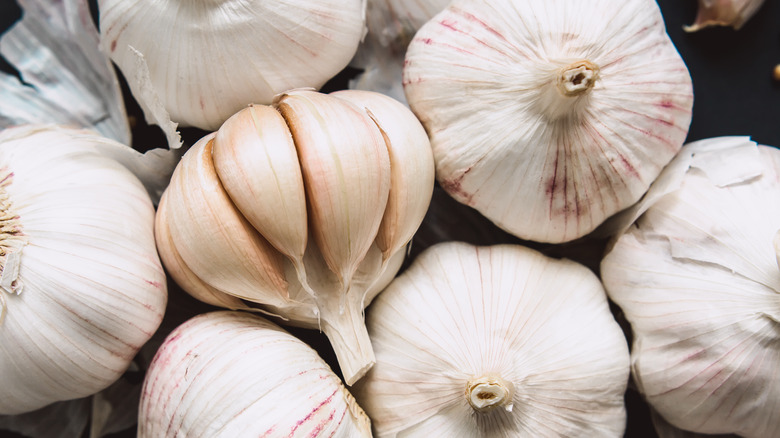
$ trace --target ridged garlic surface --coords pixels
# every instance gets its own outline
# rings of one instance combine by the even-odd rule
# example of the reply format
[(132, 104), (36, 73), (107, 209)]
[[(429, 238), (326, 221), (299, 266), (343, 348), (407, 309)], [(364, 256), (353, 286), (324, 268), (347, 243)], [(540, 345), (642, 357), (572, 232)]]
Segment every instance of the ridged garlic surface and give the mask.
[(196, 316), (175, 329), (165, 340), (156, 354), (145, 377), (139, 412), (138, 438), (186, 437), (193, 438), (279, 437), (304, 438), (327, 437), (354, 438), (371, 436), (370, 422), (338, 377), (311, 347), (267, 320), (244, 312), (219, 311)]
[(433, 158), (425, 131), (406, 106), (380, 93), (352, 90), (324, 94), (308, 90), (296, 90), (283, 94), (273, 106), (253, 105), (233, 115), (220, 129), (197, 142), (182, 158), (161, 201), (157, 217), (157, 240), (162, 260), (176, 282), (192, 295), (208, 303), (234, 309), (248, 308), (248, 302), (261, 304), (263, 309), (286, 319), (287, 323), (323, 330), (332, 343), (347, 384), (353, 384), (375, 361), (363, 320), (363, 309), (397, 272), (404, 257), (405, 248), (424, 217), (432, 195), (434, 180)]
[(663, 18), (655, 0), (600, 0), (584, 2), (575, 0), (526, 1), (498, 0), (456, 0), (419, 30), (407, 49), (403, 81), (408, 104), (428, 130), (436, 161), (437, 179), (452, 197), (476, 209), (504, 230), (524, 239), (555, 243), (573, 240), (593, 230), (608, 217), (636, 202), (685, 141), (691, 117), (693, 99), (691, 78), (684, 63), (666, 33)]
[(746, 138), (724, 137), (699, 141), (685, 146), (648, 192), (647, 198), (634, 213), (640, 218), (619, 237), (601, 264), (601, 275), (609, 295), (623, 311), (633, 331), (632, 368), (634, 380), (649, 404), (671, 424), (685, 430), (710, 434), (734, 433), (744, 437), (767, 437), (780, 435), (780, 329), (780, 270), (777, 260), (780, 224), (780, 150), (758, 145)]
[(694, 23), (685, 27), (685, 31), (692, 32), (697, 31), (710, 26), (729, 26), (738, 31), (760, 8), (764, 4), (764, 0), (699, 0), (697, 12)]
[(576, 262), (549, 258), (533, 250), (515, 245), (477, 247), (465, 243), (449, 242), (435, 245), (420, 254), (406, 271), (395, 279), (367, 310), (367, 323), (377, 359), (376, 364), (354, 388), (354, 395), (370, 417), (377, 437), (463, 437), (576, 436), (621, 437), (625, 428), (626, 414), (623, 398), (629, 375), (628, 343), (609, 310), (606, 294), (594, 273)]
[(154, 209), (148, 193), (137, 177), (116, 161), (100, 152), (106, 145), (130, 149), (89, 131), (49, 126), (26, 126), (0, 131), (0, 314), (0, 414), (17, 414), (31, 411), (57, 401), (89, 396), (107, 387), (122, 375), (141, 346), (149, 340), (161, 322), (167, 301), (166, 278), (156, 251), (153, 231)]
[[(143, 84), (136, 80), (139, 62), (146, 61), (151, 86), (173, 121), (182, 126), (192, 126), (209, 130), (217, 129), (227, 118), (248, 104), (270, 104), (276, 94), (298, 87), (320, 87), (344, 68), (353, 57), (364, 31), (365, 0), (99, 0), (101, 43), (104, 50), (118, 66), (128, 80), (130, 88), (136, 98), (144, 95)], [(139, 99), (148, 119), (149, 111), (143, 99)]]

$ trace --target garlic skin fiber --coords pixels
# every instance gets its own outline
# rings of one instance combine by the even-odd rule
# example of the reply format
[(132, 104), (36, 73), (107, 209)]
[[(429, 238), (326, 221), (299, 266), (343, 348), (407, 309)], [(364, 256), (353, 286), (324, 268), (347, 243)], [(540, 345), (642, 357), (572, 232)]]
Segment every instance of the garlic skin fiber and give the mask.
[(602, 278), (610, 297), (623, 311), (633, 331), (632, 368), (634, 380), (649, 404), (669, 423), (684, 430), (709, 434), (735, 434), (745, 437), (780, 436), (780, 373), (780, 316), (778, 302), (780, 295), (780, 270), (777, 259), (777, 233), (780, 228), (780, 152), (775, 148), (757, 145), (745, 137), (722, 137), (703, 140), (686, 145), (659, 177), (635, 211), (627, 212), (640, 218), (619, 237), (600, 265)]
[(456, 200), (474, 208), (507, 232), (524, 239), (552, 243), (568, 242), (589, 233), (608, 217), (636, 202), (685, 141), (691, 117), (693, 99), (691, 78), (684, 63), (666, 33), (663, 18), (655, 0), (602, 0), (583, 2), (575, 0), (525, 1), (497, 0), (455, 1), (418, 31), (407, 49), (403, 83), (408, 103), (430, 134), (439, 184)]
[(694, 32), (710, 26), (729, 26), (738, 31), (760, 8), (764, 4), (764, 0), (699, 0), (698, 5), (697, 14), (694, 22), (689, 26), (685, 26), (684, 29), (689, 32)]
[(336, 375), (311, 347), (265, 319), (242, 312), (219, 311), (196, 316), (174, 330), (166, 339), (156, 354), (145, 379), (139, 413), (138, 438), (188, 437), (192, 438), (241, 437), (371, 437), (370, 422)]
[(608, 307), (606, 295), (597, 277), (590, 270), (572, 261), (552, 259), (530, 249), (515, 245), (476, 247), (466, 243), (446, 242), (431, 247), (418, 256), (410, 267), (389, 285), (367, 310), (367, 324), (378, 362), (354, 387), (355, 397), (370, 417), (377, 437), (411, 437), (622, 436), (627, 418), (623, 400), (629, 373), (628, 345)]
[[(139, 96), (145, 95), (144, 87), (152, 87), (173, 121), (182, 126), (191, 126), (214, 131), (231, 115), (251, 103), (270, 104), (276, 94), (298, 87), (320, 87), (345, 67), (353, 56), (364, 31), (364, 0), (99, 0), (101, 46), (128, 79), (129, 86), (149, 120), (150, 108)], [(144, 84), (137, 80), (139, 55), (148, 68), (150, 84)]]
[(232, 309), (247, 309), (252, 303), (294, 325), (323, 330), (332, 343), (347, 385), (356, 382), (375, 361), (363, 320), (363, 310), (399, 270), (406, 247), (424, 217), (433, 192), (435, 166), (425, 130), (404, 105), (380, 93), (352, 90), (324, 94), (309, 90), (292, 90), (280, 96), (274, 106), (253, 105), (233, 115), (219, 130), (201, 139), (183, 156), (162, 199), (157, 216), (156, 238), (163, 263), (179, 285), (200, 300)]
[(3, 317), (0, 321), (0, 414), (17, 414), (32, 411), (54, 402), (88, 396), (107, 387), (122, 375), (139, 349), (153, 334), (161, 322), (167, 299), (166, 278), (156, 252), (153, 231), (154, 209), (148, 193), (138, 178), (122, 165), (100, 153), (105, 144), (128, 148), (89, 131), (51, 126), (26, 126), (0, 131), (0, 208), (2, 212), (0, 219), (0, 311)]

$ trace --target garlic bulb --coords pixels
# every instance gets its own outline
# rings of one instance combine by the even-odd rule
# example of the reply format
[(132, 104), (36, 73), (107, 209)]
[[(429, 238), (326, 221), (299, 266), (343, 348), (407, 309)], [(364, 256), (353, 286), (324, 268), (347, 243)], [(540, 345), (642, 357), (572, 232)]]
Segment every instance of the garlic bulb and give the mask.
[(665, 164), (676, 154), (686, 137), (692, 110), (692, 83), (686, 67), (666, 33), (657, 3), (650, 0), (546, 1), (474, 0), (454, 2), (420, 29), (407, 49), (404, 82), (407, 100), (430, 134), (439, 182), (455, 199), (472, 207), (510, 233), (527, 240), (560, 243), (583, 236), (613, 214), (636, 202)]
[(263, 304), (264, 309), (289, 320), (291, 324), (322, 329), (332, 342), (347, 384), (353, 384), (373, 363), (373, 354), (363, 321), (363, 309), (399, 269), (407, 245), (424, 216), (431, 198), (434, 180), (433, 158), (425, 131), (407, 107), (381, 94), (356, 90), (340, 91), (329, 95), (307, 90), (296, 90), (283, 94), (273, 106), (253, 105), (235, 114), (217, 131), (199, 140), (183, 157), (159, 206), (157, 218), (157, 240), (161, 257), (175, 281), (194, 296), (209, 303), (235, 309), (249, 307), (242, 300)]
[(711, 434), (733, 433), (746, 437), (767, 437), (780, 435), (780, 418), (776, 415), (780, 407), (780, 342), (778, 302), (780, 291), (780, 274), (776, 233), (780, 230), (780, 150), (754, 144), (746, 138), (725, 137), (705, 140), (686, 145), (648, 192), (647, 199), (633, 214), (641, 214), (636, 223), (617, 239), (601, 266), (601, 274), (609, 295), (622, 309), (633, 330), (632, 369), (636, 384), (651, 406), (672, 425), (690, 431)]
[(606, 295), (597, 277), (590, 270), (571, 261), (551, 259), (533, 250), (515, 245), (477, 247), (464, 243), (447, 242), (436, 245), (423, 252), (404, 273), (394, 280), (367, 310), (367, 324), (378, 362), (355, 387), (355, 397), (371, 418), (377, 436), (507, 437), (512, 436), (622, 436), (627, 418), (623, 400), (629, 373), (629, 359), (626, 339), (609, 311)]
[[(344, 68), (353, 56), (364, 31), (364, 0), (99, 0), (101, 44), (127, 78), (133, 95), (137, 97), (143, 94), (142, 85), (135, 80), (139, 59), (145, 60), (151, 85), (173, 121), (182, 126), (193, 126), (210, 130), (216, 129), (230, 116), (250, 103), (270, 104), (275, 95), (295, 87), (320, 87)], [(148, 120), (150, 111), (143, 99), (139, 99)]]
[(339, 379), (313, 349), (277, 326), (259, 317), (242, 312), (219, 311), (196, 316), (173, 331), (159, 349), (145, 378), (139, 413), (138, 438), (185, 437), (242, 437), (246, 436), (325, 437), (371, 437), (370, 422)]
[(692, 25), (683, 27), (686, 31), (691, 32), (697, 31), (710, 26), (729, 26), (738, 31), (758, 10), (763, 4), (765, 0), (698, 0), (698, 6), (696, 18)]
[(154, 207), (142, 183), (122, 165), (101, 153), (107, 140), (89, 131), (43, 126), (27, 126), (0, 131), (0, 209), (2, 213), (0, 224), (0, 372), (0, 414), (14, 414), (28, 412), (57, 401), (88, 396), (108, 386), (121, 376), (140, 347), (150, 338), (161, 322), (166, 302), (166, 279), (156, 252), (153, 231)]

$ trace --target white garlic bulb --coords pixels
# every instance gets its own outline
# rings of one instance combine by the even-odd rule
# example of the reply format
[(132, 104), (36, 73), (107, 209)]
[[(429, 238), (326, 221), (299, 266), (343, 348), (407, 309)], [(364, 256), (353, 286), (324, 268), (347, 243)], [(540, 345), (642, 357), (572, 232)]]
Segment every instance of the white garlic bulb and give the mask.
[(691, 77), (665, 30), (663, 18), (654, 0), (551, 0), (547, 1), (473, 0), (455, 1), (418, 31), (407, 51), (403, 82), (409, 106), (424, 124), (431, 138), (439, 183), (454, 198), (474, 208), (506, 231), (528, 240), (558, 243), (584, 236), (610, 216), (636, 202), (664, 166), (680, 148), (688, 132), (693, 101)]
[(642, 215), (617, 241), (602, 262), (601, 275), (609, 295), (623, 310), (633, 332), (632, 371), (637, 386), (651, 406), (671, 424), (685, 430), (710, 434), (734, 433), (746, 437), (767, 437), (780, 435), (780, 385), (780, 314), (777, 303), (780, 296), (780, 274), (776, 233), (780, 230), (780, 150), (759, 146), (745, 138), (725, 137), (704, 140), (686, 145), (647, 193), (647, 199), (632, 213)]
[(161, 321), (167, 299), (165, 275), (156, 252), (153, 230), (154, 208), (145, 187), (128, 169), (100, 152), (106, 143), (129, 149), (89, 131), (47, 126), (26, 126), (0, 131), (0, 267), (0, 377), (0, 414), (11, 414), (28, 412), (57, 401), (89, 396), (108, 386), (122, 375), (139, 349), (154, 333)]
[(684, 29), (689, 32), (694, 32), (706, 27), (715, 26), (729, 26), (738, 30), (758, 11), (763, 4), (765, 0), (698, 0), (698, 5), (697, 14), (694, 23), (689, 26), (685, 26)]
[[(193, 126), (210, 130), (216, 129), (230, 116), (250, 103), (270, 104), (275, 95), (296, 87), (320, 87), (344, 68), (353, 56), (364, 32), (364, 0), (99, 0), (101, 44), (127, 78), (134, 97), (144, 96), (143, 85), (135, 80), (139, 67), (139, 58), (146, 61), (151, 85), (173, 121), (182, 126)], [(148, 119), (150, 110), (143, 100), (139, 99)]]
[(371, 437), (370, 421), (328, 365), (306, 344), (265, 319), (243, 312), (219, 311), (196, 316), (174, 330), (166, 339), (157, 352), (145, 378), (139, 411), (138, 438), (187, 437), (194, 438), (243, 437)]
[(296, 89), (281, 96), (274, 106), (253, 105), (232, 116), (218, 131), (201, 139), (183, 157), (161, 202), (157, 217), (157, 242), (163, 262), (177, 283), (200, 300), (233, 309), (247, 308), (241, 300), (263, 304), (264, 309), (304, 327), (321, 328), (332, 342), (346, 382), (352, 385), (375, 361), (363, 320), (363, 309), (397, 272), (404, 257), (404, 249), (424, 217), (432, 195), (434, 180), (433, 158), (425, 131), (409, 110), (399, 102), (378, 93), (350, 90), (328, 94)]
[(626, 339), (609, 310), (606, 295), (597, 277), (583, 266), (567, 260), (552, 259), (530, 249), (514, 245), (477, 247), (464, 243), (446, 242), (431, 247), (418, 256), (410, 267), (386, 288), (367, 310), (367, 323), (377, 359), (376, 365), (354, 386), (355, 396), (372, 420), (377, 437), (407, 437), (622, 436), (627, 418), (623, 399), (629, 375), (629, 357)]

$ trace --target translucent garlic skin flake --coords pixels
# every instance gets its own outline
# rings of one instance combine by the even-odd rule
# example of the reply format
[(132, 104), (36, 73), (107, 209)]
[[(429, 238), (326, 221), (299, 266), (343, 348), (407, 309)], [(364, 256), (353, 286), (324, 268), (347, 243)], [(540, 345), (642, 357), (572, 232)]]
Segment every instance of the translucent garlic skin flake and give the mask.
[(409, 105), (424, 124), (431, 139), (440, 184), (457, 200), (474, 208), (506, 231), (528, 240), (558, 243), (573, 240), (590, 232), (611, 215), (635, 203), (684, 142), (690, 122), (693, 99), (691, 78), (685, 65), (665, 31), (663, 18), (654, 0), (603, 0), (584, 2), (575, 0), (527, 1), (455, 1), (421, 28), (408, 47), (404, 70), (404, 88)]
[(367, 310), (367, 324), (376, 355), (376, 365), (354, 387), (355, 398), (371, 418), (376, 437), (529, 437), (566, 436), (622, 437), (627, 419), (623, 399), (629, 375), (629, 354), (625, 336), (609, 311), (606, 294), (599, 280), (590, 270), (572, 261), (551, 259), (533, 250), (515, 245), (476, 247), (465, 243), (449, 242), (433, 246), (417, 257), (410, 267), (387, 287)]
[(602, 278), (610, 298), (623, 310), (634, 334), (631, 360), (633, 377), (639, 389), (651, 406), (671, 424), (683, 429), (706, 434), (733, 434), (756, 438), (780, 435), (780, 307), (780, 271), (777, 260), (780, 223), (780, 150), (758, 145), (746, 138), (726, 137), (704, 140), (686, 145), (649, 190), (645, 200), (629, 213), (640, 218), (616, 242), (601, 264)]

